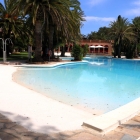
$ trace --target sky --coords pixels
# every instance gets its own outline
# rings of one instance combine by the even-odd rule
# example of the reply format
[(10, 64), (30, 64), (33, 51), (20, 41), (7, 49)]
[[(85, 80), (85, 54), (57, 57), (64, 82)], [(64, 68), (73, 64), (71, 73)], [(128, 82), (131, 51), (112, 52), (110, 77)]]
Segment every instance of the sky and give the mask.
[(110, 25), (111, 21), (113, 21), (117, 19), (118, 15), (120, 15), (123, 17), (128, 18), (128, 21), (131, 22), (133, 21), (131, 20), (138, 16), (140, 16), (140, 0), (79, 0), (81, 4), (81, 7), (84, 12), (86, 17), (85, 16), (86, 21), (82, 23), (85, 25), (81, 28), (81, 34), (87, 35), (88, 34), (94, 31), (98, 31), (99, 28), (104, 26), (109, 27), (109, 23)]
[[(84, 24), (82, 28), (81, 29), (81, 34), (87, 35), (88, 34), (95, 31), (98, 31), (99, 28), (104, 26), (108, 27), (111, 22), (117, 19), (118, 15), (120, 15), (123, 17), (128, 18), (128, 22), (129, 20), (131, 22), (136, 16), (140, 16), (140, 0), (79, 0), (81, 4), (81, 7), (85, 14), (85, 17), (86, 21), (82, 23)], [(0, 1), (3, 5), (4, 1), (4, 0), (0, 0)]]

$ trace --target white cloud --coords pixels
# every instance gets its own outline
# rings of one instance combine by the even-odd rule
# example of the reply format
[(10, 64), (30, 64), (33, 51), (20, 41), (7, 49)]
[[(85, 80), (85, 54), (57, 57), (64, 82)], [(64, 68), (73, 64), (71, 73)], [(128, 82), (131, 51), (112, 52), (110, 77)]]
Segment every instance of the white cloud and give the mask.
[(135, 5), (135, 8), (130, 9), (125, 12), (125, 15), (134, 16), (139, 16), (140, 14), (140, 0), (138, 0), (133, 2), (130, 4)]
[(139, 16), (140, 14), (140, 6), (139, 8), (131, 9), (126, 12), (126, 15), (130, 15)]
[(140, 6), (140, 0), (136, 1), (135, 0), (132, 4), (139, 6), (138, 5)]
[(88, 21), (105, 21), (106, 22), (111, 21), (115, 21), (116, 19), (112, 17), (106, 18), (108, 17), (96, 17), (92, 16), (88, 16), (84, 18)]
[(99, 4), (107, 0), (91, 0), (87, 3), (91, 6), (94, 6)]

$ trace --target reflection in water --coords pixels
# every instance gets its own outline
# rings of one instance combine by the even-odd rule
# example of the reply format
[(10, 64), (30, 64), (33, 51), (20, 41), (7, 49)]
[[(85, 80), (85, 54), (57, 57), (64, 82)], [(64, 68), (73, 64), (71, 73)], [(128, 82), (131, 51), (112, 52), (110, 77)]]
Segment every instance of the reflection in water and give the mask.
[(24, 68), (20, 70), (15, 74), (16, 80), (22, 84), (27, 86), (41, 93), (43, 93), (52, 98), (65, 103), (72, 105), (80, 105), (86, 108), (101, 110), (105, 111), (104, 112), (112, 110), (129, 102), (132, 101), (140, 96), (140, 86), (139, 88), (140, 81), (140, 77), (139, 73), (140, 69), (140, 61), (132, 61), (115, 59), (107, 58), (90, 58), (86, 59), (89, 63), (82, 64), (64, 65), (58, 67), (52, 68)]

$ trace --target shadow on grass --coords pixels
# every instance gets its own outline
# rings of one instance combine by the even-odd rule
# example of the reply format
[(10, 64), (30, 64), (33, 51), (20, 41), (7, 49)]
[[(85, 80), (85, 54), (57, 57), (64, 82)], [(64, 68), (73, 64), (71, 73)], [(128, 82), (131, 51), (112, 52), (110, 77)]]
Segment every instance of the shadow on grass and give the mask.
[[(28, 60), (28, 52), (22, 52), (20, 53), (16, 53), (12, 54), (8, 57), (7, 58), (8, 61), (13, 60)], [(3, 59), (3, 57), (0, 57), (0, 61), (4, 60)]]

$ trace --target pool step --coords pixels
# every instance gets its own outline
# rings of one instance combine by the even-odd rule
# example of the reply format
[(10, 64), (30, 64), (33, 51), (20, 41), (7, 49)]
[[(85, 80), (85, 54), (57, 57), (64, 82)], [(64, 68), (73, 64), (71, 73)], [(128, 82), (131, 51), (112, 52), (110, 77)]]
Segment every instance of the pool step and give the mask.
[(105, 134), (106, 133), (110, 131), (115, 129), (115, 128), (129, 120), (135, 116), (139, 113), (140, 113), (140, 98), (137, 99), (121, 107), (109, 112), (94, 118), (93, 119), (87, 120), (83, 122), (83, 126), (84, 126), (88, 127)]

